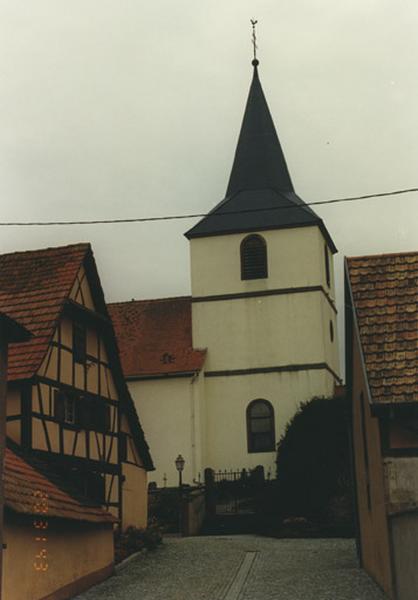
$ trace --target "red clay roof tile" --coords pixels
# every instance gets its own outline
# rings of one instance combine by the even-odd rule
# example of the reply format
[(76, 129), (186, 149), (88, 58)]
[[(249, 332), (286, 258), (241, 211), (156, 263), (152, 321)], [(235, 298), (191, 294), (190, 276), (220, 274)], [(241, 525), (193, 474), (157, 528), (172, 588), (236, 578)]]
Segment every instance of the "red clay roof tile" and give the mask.
[(33, 337), (27, 342), (19, 344), (11, 344), (9, 348), (9, 360), (8, 379), (15, 380), (31, 377), (41, 365), (54, 331), (62, 307), (70, 292), (81, 264), (91, 245), (83, 243), (62, 247), (0, 255), (0, 309), (29, 330)]
[(352, 257), (347, 259), (348, 272), (368, 379), (373, 401), (381, 403), (418, 401), (418, 252)]
[(109, 304), (108, 309), (113, 322), (117, 338), (124, 373), (126, 377), (140, 377), (176, 374), (184, 372), (196, 372), (201, 370), (206, 356), (206, 350), (193, 349), (192, 344), (191, 313), (191, 297), (178, 297), (152, 300), (133, 301)]

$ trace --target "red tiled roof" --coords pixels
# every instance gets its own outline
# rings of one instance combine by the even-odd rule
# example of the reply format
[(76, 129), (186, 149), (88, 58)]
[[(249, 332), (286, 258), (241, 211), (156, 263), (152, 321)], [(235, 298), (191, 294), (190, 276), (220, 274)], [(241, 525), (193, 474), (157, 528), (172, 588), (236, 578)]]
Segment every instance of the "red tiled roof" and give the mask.
[(108, 309), (114, 325), (124, 372), (126, 377), (167, 375), (185, 372), (193, 372), (200, 371), (205, 360), (206, 350), (193, 349), (192, 344), (191, 313), (191, 297), (178, 297), (162, 299), (124, 302), (109, 304)]
[(418, 252), (347, 258), (347, 264), (349, 277), (370, 390), (373, 402), (405, 402), (418, 401)]
[[(107, 522), (112, 523), (118, 520), (99, 506), (94, 506), (88, 501), (84, 502), (71, 496), (49, 480), (46, 476), (29, 464), (9, 448), (5, 449), (4, 475), (5, 505), (15, 512), (33, 515), (39, 518), (58, 517), (80, 521), (101, 522)], [(40, 515), (35, 503), (41, 499), (37, 491), (48, 495), (45, 504), (46, 512)]]
[(0, 255), (0, 309), (28, 329), (33, 336), (28, 342), (11, 344), (9, 348), (9, 360), (8, 377), (11, 381), (30, 377), (37, 371), (43, 360), (64, 302), (67, 298), (75, 281), (76, 275), (87, 252), (90, 248), (89, 244), (84, 243), (62, 247)]

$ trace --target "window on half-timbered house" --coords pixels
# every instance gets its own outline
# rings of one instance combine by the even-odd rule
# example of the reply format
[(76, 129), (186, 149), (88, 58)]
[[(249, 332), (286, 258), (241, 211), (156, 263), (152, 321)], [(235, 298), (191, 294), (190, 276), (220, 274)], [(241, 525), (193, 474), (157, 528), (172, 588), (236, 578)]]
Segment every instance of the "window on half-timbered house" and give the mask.
[(66, 475), (67, 479), (75, 489), (79, 491), (82, 495), (100, 503), (105, 503), (105, 481), (103, 475), (97, 472), (90, 470), (86, 471), (82, 466), (81, 468), (74, 468), (69, 470)]
[(75, 402), (74, 398), (66, 396), (64, 402), (64, 422), (74, 424), (75, 422), (76, 417), (75, 410), (76, 412)]
[(73, 353), (75, 362), (81, 363), (85, 363), (86, 359), (86, 330), (84, 324), (75, 322), (73, 324)]
[(95, 472), (87, 474), (89, 475), (86, 478), (86, 487), (85, 492), (88, 497), (98, 502), (103, 503), (105, 502), (105, 480), (103, 476), (99, 473), (93, 473)]
[(110, 428), (110, 406), (104, 402), (102, 398), (90, 397), (86, 395), (80, 397), (77, 404), (78, 420), (77, 418), (78, 423), (81, 428), (101, 432), (107, 432)]
[(92, 425), (92, 429), (101, 432), (107, 432), (110, 428), (110, 407), (100, 399), (96, 399), (94, 403), (94, 409)]
[(76, 423), (76, 404), (74, 396), (68, 394), (59, 390), (55, 390), (54, 401), (54, 417), (59, 421), (63, 423), (74, 424)]

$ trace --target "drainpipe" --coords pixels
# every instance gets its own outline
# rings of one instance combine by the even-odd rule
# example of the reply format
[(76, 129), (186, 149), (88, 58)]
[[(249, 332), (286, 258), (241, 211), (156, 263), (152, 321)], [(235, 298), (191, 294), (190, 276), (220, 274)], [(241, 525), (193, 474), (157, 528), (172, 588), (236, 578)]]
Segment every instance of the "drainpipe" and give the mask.
[(192, 449), (191, 461), (192, 481), (194, 481), (196, 473), (196, 434), (195, 427), (196, 429), (195, 412), (195, 407), (194, 390), (193, 385), (199, 373), (195, 372), (192, 377), (190, 383), (190, 411), (191, 433), (191, 451)]

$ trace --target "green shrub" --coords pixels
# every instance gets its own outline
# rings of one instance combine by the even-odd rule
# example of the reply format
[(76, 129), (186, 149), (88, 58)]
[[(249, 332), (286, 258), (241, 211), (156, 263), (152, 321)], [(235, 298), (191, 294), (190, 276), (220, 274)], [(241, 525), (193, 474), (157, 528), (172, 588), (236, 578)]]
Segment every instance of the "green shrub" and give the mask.
[(119, 563), (130, 555), (143, 549), (153, 550), (162, 543), (162, 537), (160, 528), (154, 523), (152, 523), (145, 529), (136, 528), (130, 525), (125, 531), (116, 530), (114, 535), (115, 551), (115, 562)]
[[(178, 531), (179, 523), (179, 502), (180, 500), (178, 488), (163, 488), (148, 494), (148, 505), (150, 518), (155, 520), (162, 528), (164, 532), (170, 533)], [(184, 494), (186, 494), (188, 490), (184, 489)]]
[(347, 418), (349, 406), (346, 399), (342, 398), (315, 398), (304, 404), (289, 423), (278, 445), (277, 460), (277, 500), (279, 512), (282, 518), (289, 517), (304, 517), (329, 523), (344, 524), (352, 523), (350, 456)]

